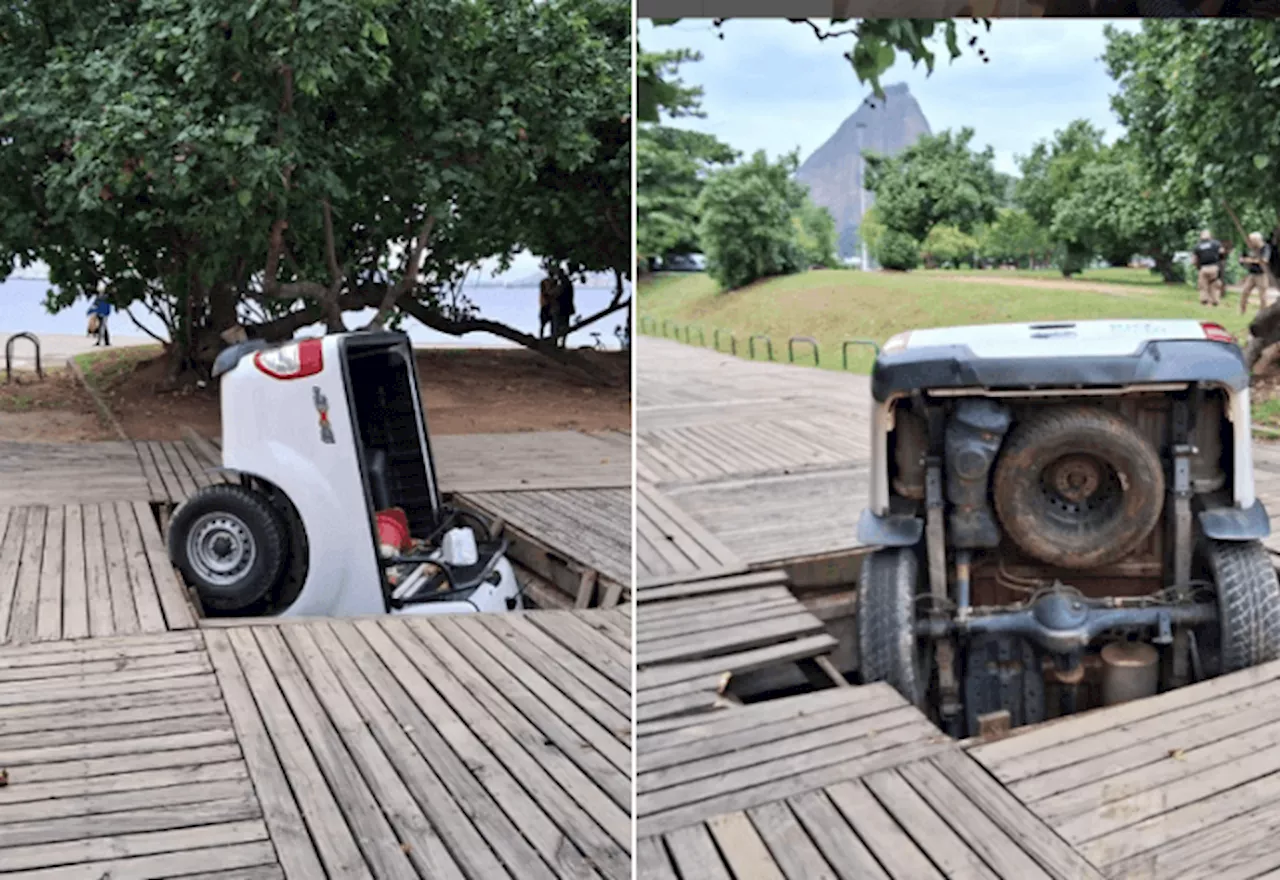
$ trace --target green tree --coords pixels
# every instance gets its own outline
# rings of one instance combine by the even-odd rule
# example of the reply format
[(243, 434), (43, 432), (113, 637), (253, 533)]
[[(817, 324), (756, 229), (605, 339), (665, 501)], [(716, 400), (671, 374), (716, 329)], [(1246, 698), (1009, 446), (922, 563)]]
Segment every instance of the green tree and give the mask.
[(865, 211), (859, 225), (858, 231), (861, 239), (866, 245), (870, 256), (874, 257), (878, 253), (881, 240), (887, 230), (875, 205)]
[(984, 258), (1000, 264), (1011, 263), (1024, 268), (1032, 268), (1050, 259), (1052, 248), (1047, 230), (1040, 226), (1023, 210), (1012, 208), (1001, 208), (995, 222), (985, 227), (979, 243), (979, 248)]
[(897, 229), (885, 228), (883, 232), (877, 236), (876, 244), (870, 255), (885, 269), (907, 271), (918, 267), (920, 263), (920, 242), (908, 234)]
[(797, 240), (806, 261), (808, 267), (834, 268), (839, 261), (836, 251), (837, 236), (834, 218), (826, 208), (815, 203), (806, 195), (793, 219), (797, 234)]
[(867, 189), (875, 194), (878, 215), (887, 228), (901, 231), (917, 241), (923, 241), (935, 225), (948, 224), (970, 234), (977, 225), (994, 221), (1001, 196), (1001, 184), (993, 167), (994, 155), (991, 147), (977, 153), (969, 147), (975, 132), (967, 128), (954, 135), (950, 131), (920, 137), (914, 144), (893, 157), (866, 155)]
[(953, 226), (945, 224), (938, 224), (932, 228), (920, 246), (921, 256), (927, 266), (933, 267), (942, 266), (953, 268), (959, 267), (962, 263), (972, 267), (979, 247), (977, 239)]
[[(636, 194), (637, 216), (637, 255), (646, 262), (672, 253), (685, 253), (697, 251), (697, 201), (706, 178), (713, 170), (737, 161), (737, 153), (710, 134), (643, 122), (637, 126), (637, 181)], [(655, 55), (641, 53), (640, 67), (661, 68), (669, 78), (665, 90), (649, 97), (658, 104), (658, 113), (670, 116), (701, 115), (701, 89), (686, 88), (673, 77), (680, 63), (699, 60), (697, 53), (683, 51)]]
[(375, 307), (379, 325), (409, 313), (433, 328), (457, 334), (483, 329), (540, 349), (538, 340), (476, 315), (474, 309), (448, 295), (475, 260), (515, 253), (527, 245), (574, 268), (629, 269), (628, 138), (630, 43), (626, 8), (610, 0), (551, 0), (535, 4), (496, 0), (408, 0), (402, 3), (270, 4), (255, 0), (144, 0), (130, 4), (69, 0), (50, 4), (9, 4), (0, 15), (0, 265), (41, 260), (51, 267), (51, 309), (64, 308), (106, 283), (115, 306), (152, 308), (168, 325), (174, 370), (208, 362), (222, 345), (221, 334), (239, 324), (251, 335), (278, 340), (319, 319), (337, 329), (344, 311)]
[(771, 164), (764, 151), (758, 151), (746, 162), (714, 174), (707, 181), (699, 200), (699, 238), (708, 261), (708, 272), (725, 289), (738, 288), (762, 278), (795, 272), (802, 268), (804, 259), (793, 220), (805, 200), (806, 189), (793, 178), (799, 158), (793, 153)]
[[(1052, 229), (1059, 205), (1075, 192), (1085, 168), (1096, 160), (1103, 147), (1103, 133), (1086, 120), (1075, 120), (1054, 135), (1053, 139), (1037, 143), (1028, 156), (1018, 158), (1021, 177), (1015, 189), (1016, 201), (1041, 228)], [(1057, 231), (1055, 244), (1058, 265), (1065, 277), (1081, 272), (1093, 254), (1089, 242), (1068, 236), (1077, 231), (1073, 225), (1063, 224)]]

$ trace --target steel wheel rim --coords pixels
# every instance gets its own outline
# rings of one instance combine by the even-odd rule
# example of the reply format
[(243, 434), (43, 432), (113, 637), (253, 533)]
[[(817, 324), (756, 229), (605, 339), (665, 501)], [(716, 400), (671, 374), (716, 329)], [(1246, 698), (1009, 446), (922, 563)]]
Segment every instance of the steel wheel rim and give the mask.
[(194, 524), (187, 538), (187, 556), (196, 573), (205, 581), (216, 586), (231, 586), (241, 579), (257, 559), (257, 548), (251, 532), (243, 520), (230, 513), (221, 512), (204, 515)]

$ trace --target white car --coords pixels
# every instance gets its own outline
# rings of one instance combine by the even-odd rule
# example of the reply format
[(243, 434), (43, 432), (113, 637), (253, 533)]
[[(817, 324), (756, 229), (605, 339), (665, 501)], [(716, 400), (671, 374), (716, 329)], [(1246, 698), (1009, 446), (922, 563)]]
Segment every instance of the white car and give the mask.
[(870, 503), (859, 522), (860, 543), (878, 548), (862, 564), (858, 613), (860, 671), (865, 681), (886, 680), (957, 736), (975, 735), (992, 725), (1015, 726), (1133, 698), (1280, 657), (1280, 582), (1262, 539), (1269, 535), (1269, 516), (1254, 492), (1248, 373), (1235, 340), (1219, 325), (1189, 320), (1015, 324), (917, 330), (889, 339), (874, 365)]
[[(168, 538), (170, 557), (207, 609), (222, 614), (338, 617), (384, 613), (423, 614), (517, 610), (523, 607), (522, 590), (505, 555), (506, 542), (492, 532), (492, 524), (445, 506), (437, 484), (410, 340), (398, 332), (351, 332), (269, 346), (260, 341), (243, 342), (224, 351), (215, 364), (214, 377), (220, 380), (223, 468), (239, 481), (203, 488), (174, 511)], [(378, 513), (401, 510), (417, 545), (382, 551)]]

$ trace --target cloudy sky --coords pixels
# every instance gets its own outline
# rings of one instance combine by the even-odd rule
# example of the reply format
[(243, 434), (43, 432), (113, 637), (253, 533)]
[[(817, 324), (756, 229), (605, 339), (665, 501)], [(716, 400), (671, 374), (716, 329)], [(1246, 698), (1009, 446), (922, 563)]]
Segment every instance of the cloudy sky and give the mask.
[[(989, 33), (980, 25), (961, 24), (962, 35), (975, 35), (992, 60), (984, 65), (970, 50), (953, 62), (940, 60), (931, 77), (902, 57), (882, 79), (884, 83), (907, 82), (934, 131), (973, 127), (977, 146), (993, 146), (999, 171), (1016, 172), (1014, 156), (1027, 153), (1032, 145), (1077, 118), (1087, 118), (1115, 137), (1120, 129), (1108, 102), (1115, 88), (1099, 58), (1105, 46), (1104, 22), (1021, 19), (995, 20)], [(687, 47), (703, 53), (703, 61), (682, 66), (681, 77), (687, 84), (704, 86), (706, 119), (678, 120), (675, 124), (710, 132), (747, 155), (763, 148), (773, 157), (799, 147), (802, 160), (823, 143), (868, 94), (841, 55), (851, 46), (851, 37), (819, 42), (808, 27), (779, 20), (732, 19), (723, 25), (723, 41), (709, 20), (684, 19), (672, 26), (655, 27), (644, 19), (639, 24), (640, 45), (646, 52)], [(1120, 21), (1118, 28), (1133, 29), (1136, 23)]]

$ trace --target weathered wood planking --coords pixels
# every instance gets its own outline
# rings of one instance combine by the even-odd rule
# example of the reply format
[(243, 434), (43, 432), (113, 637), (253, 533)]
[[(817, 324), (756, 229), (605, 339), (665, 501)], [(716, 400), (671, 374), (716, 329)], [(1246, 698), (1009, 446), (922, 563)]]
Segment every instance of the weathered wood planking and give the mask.
[[(691, 523), (717, 541), (740, 566), (758, 567), (805, 558), (862, 550), (855, 538), (857, 516), (866, 502), (871, 404), (867, 377), (738, 359), (705, 349), (649, 338), (638, 339), (637, 479), (658, 491), (666, 518)], [(645, 535), (644, 495), (640, 496), (638, 550), (640, 580), (686, 575), (690, 563), (673, 557)]]
[(628, 597), (631, 579), (632, 492), (628, 489), (575, 489), (514, 492), (491, 492), (461, 493), (454, 498), (460, 506), (473, 508), (504, 521), (514, 539), (576, 563), (578, 568), (597, 572), (602, 582), (597, 588), (602, 597), (611, 597), (614, 604)]
[(727, 813), (743, 811), (954, 748), (954, 744), (886, 684), (857, 688), (838, 688), (733, 709), (707, 716), (707, 720), (657, 733), (649, 733), (642, 722), (638, 732), (637, 825), (639, 837), (666, 833)]
[(0, 442), (0, 506), (84, 504), (151, 499), (151, 491), (132, 444), (123, 442), (106, 442), (75, 444), (6, 442)]
[(968, 752), (1017, 798), (1109, 877), (1254, 877), (1280, 867), (1280, 662), (1273, 662), (1153, 697), (1040, 725), (992, 743), (972, 746)]
[(193, 628), (196, 624), (195, 616), (168, 559), (167, 553), (148, 502), (123, 502), (61, 506), (0, 507), (0, 641), (14, 644)]
[(682, 581), (640, 588), (638, 601), (643, 603), (636, 618), (638, 671), (636, 678), (637, 721), (649, 722), (713, 710), (722, 705), (721, 698), (734, 675), (818, 658), (830, 653), (838, 644), (821, 622), (788, 591), (785, 571), (747, 573), (709, 579)]
[(640, 839), (637, 851), (639, 876), (675, 880), (726, 880), (872, 878), (876, 880), (939, 880), (962, 877), (977, 880), (1101, 880), (1102, 874), (996, 786), (977, 765), (956, 752), (948, 751), (861, 776), (815, 784), (812, 789), (723, 813)]
[(454, 877), (604, 877), (622, 880), (631, 875), (629, 648), (625, 615), (616, 610), (288, 623), (206, 630), (205, 637), (274, 842), (288, 876)]
[(682, 579), (703, 578), (746, 570), (746, 564), (717, 538), (658, 489), (645, 481), (639, 481), (636, 490), (636, 549), (637, 583), (640, 588)]
[(8, 784), (0, 790), (0, 871), (4, 876), (57, 878), (229, 876), (281, 877), (279, 864), (212, 665), (196, 632), (43, 643), (0, 648), (0, 763), (8, 773)]

